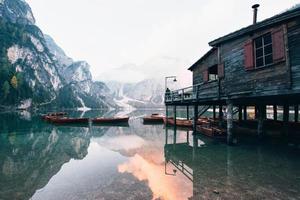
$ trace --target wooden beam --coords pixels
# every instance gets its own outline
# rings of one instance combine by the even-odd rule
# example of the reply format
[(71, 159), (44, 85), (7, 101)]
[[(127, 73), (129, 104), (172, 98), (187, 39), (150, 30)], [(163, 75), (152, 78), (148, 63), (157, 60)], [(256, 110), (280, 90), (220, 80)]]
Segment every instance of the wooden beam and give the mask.
[(283, 128), (283, 132), (284, 136), (287, 136), (288, 135), (288, 131), (289, 115), (289, 105), (285, 104), (283, 107), (283, 124), (284, 122)]
[(257, 108), (257, 116), (258, 122), (257, 133), (259, 138), (261, 139), (263, 137), (264, 133), (264, 122), (266, 115), (266, 105), (258, 105)]
[(217, 106), (213, 105), (213, 118), (215, 121), (216, 117), (216, 107)]
[(258, 119), (258, 109), (256, 105), (254, 106), (255, 114), (255, 119)]
[(177, 125), (176, 120), (177, 122), (177, 113), (176, 106), (174, 106), (174, 125), (176, 126)]
[(194, 114), (193, 125), (193, 129), (194, 133), (196, 133), (196, 129), (198, 118), (198, 105), (194, 105)]
[(244, 116), (243, 115), (244, 120), (247, 120), (247, 106), (244, 106), (243, 109), (243, 114)]
[(233, 105), (231, 101), (228, 101), (227, 104), (227, 144), (229, 144), (229, 145), (233, 144)]
[[(168, 119), (168, 106), (166, 104), (166, 119)], [(166, 126), (168, 124), (168, 120), (166, 120)]]
[(295, 105), (294, 108), (294, 113), (295, 111), (294, 117), (294, 121), (297, 122), (299, 121), (299, 105)]
[(238, 107), (239, 111), (238, 109), (239, 115), (239, 121), (242, 121), (243, 116), (242, 113), (242, 106), (240, 106)]
[(277, 105), (273, 105), (273, 118), (276, 122), (278, 118), (277, 111)]
[(187, 105), (186, 114), (187, 120), (189, 120), (189, 105)]

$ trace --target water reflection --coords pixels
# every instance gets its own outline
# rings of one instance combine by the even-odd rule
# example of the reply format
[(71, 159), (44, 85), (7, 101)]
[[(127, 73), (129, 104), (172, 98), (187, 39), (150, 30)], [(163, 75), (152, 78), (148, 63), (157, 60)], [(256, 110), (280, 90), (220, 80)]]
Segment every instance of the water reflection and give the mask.
[(61, 166), (72, 158), (75, 159), (83, 159), (87, 154), (87, 149), (89, 145), (89, 139), (88, 130), (85, 128), (59, 127), (54, 127), (43, 123), (38, 119), (34, 117), (32, 121), (10, 114), (1, 115), (0, 124), (1, 129), (0, 140), (0, 195), (1, 199), (28, 199), (34, 194), (35, 190), (46, 185), (50, 178), (60, 170)]
[[(300, 167), (299, 152), (285, 146), (268, 144), (260, 145), (244, 145), (232, 147), (205, 137), (193, 135), (191, 131), (171, 128), (166, 128), (162, 125), (142, 125), (141, 116), (154, 111), (136, 111), (130, 114), (130, 127), (113, 127), (91, 126), (84, 127), (64, 126), (56, 126), (43, 122), (34, 114), (26, 117), (22, 114), (0, 114), (0, 199), (40, 199), (44, 200), (57, 199), (155, 199), (177, 200), (200, 199), (298, 199), (300, 192)], [(115, 116), (114, 112), (105, 113), (101, 111), (89, 111), (84, 113), (80, 112), (69, 113), (73, 116), (93, 117), (102, 115), (109, 116)]]
[[(300, 166), (299, 154), (290, 149), (279, 146), (249, 146), (231, 147), (224, 144), (209, 140), (204, 137), (195, 135), (192, 142), (176, 142), (168, 144), (164, 146), (166, 163), (170, 163), (185, 176), (187, 180), (190, 180), (193, 185), (193, 195), (188, 199), (281, 199), (299, 199), (300, 177), (300, 171), (298, 170)], [(172, 134), (176, 136), (176, 130)]]

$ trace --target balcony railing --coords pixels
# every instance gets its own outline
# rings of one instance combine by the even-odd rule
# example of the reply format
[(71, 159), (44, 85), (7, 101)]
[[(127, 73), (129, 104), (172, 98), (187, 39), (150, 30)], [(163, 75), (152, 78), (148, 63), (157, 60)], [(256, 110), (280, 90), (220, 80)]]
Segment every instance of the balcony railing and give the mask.
[(214, 98), (219, 97), (219, 85), (217, 81), (207, 83), (203, 83), (196, 85), (168, 92), (165, 93), (165, 102), (169, 103), (170, 102), (180, 102), (197, 100), (201, 99)]

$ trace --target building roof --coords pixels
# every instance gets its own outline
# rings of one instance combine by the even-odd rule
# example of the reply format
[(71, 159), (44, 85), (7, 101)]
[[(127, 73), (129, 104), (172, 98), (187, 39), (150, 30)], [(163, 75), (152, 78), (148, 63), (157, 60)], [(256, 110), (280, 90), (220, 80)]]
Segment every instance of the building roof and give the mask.
[(191, 71), (200, 63), (206, 58), (215, 50), (218, 49), (214, 47), (212, 48), (204, 55), (196, 62), (190, 67), (187, 69)]
[(273, 25), (286, 20), (296, 17), (300, 16), (300, 4), (297, 5), (283, 13), (279, 14), (267, 19), (257, 23), (241, 29), (224, 36), (210, 42), (209, 45), (215, 47), (224, 42), (235, 38), (255, 31), (265, 27), (268, 26)]

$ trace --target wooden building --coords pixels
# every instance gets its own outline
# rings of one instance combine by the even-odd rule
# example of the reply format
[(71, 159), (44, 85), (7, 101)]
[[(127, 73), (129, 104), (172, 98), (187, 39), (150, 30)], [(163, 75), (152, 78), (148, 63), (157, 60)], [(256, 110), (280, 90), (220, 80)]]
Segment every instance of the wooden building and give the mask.
[(283, 119), (287, 124), (289, 120), (289, 109), (291, 105), (295, 110), (295, 121), (298, 121), (298, 106), (300, 99), (300, 7), (296, 7), (285, 12), (260, 22), (256, 23), (256, 17), (257, 5), (254, 6), (254, 24), (219, 38), (208, 43), (213, 48), (188, 69), (193, 72), (193, 86), (174, 91), (167, 95), (165, 101), (166, 106), (193, 105), (195, 110), (195, 114), (194, 121), (199, 117), (198, 106), (204, 105), (219, 106), (220, 115), (222, 115), (222, 106), (227, 108), (227, 124), (228, 142), (232, 143), (232, 129), (233, 125), (232, 118), (234, 105), (239, 108), (239, 119), (246, 118), (247, 110), (247, 106), (255, 106), (258, 122), (258, 133), (261, 137), (263, 133), (263, 124), (266, 117), (266, 105), (273, 105), (274, 113), (274, 120), (277, 120), (277, 106), (283, 106), (284, 115)]

